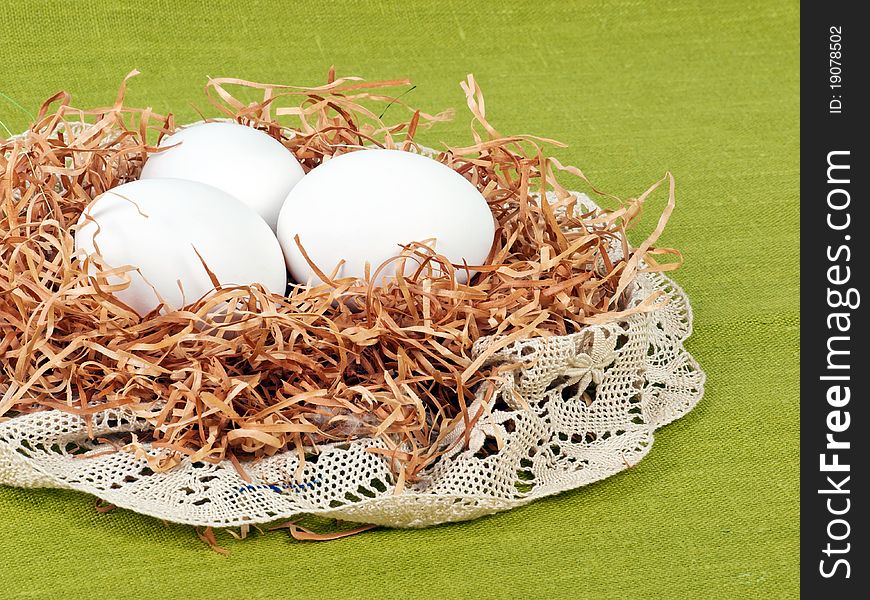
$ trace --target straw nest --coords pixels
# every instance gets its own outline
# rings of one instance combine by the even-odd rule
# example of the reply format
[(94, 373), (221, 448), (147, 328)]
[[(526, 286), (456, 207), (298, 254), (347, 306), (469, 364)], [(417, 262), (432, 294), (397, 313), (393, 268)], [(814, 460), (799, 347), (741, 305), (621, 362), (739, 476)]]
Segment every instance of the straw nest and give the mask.
[[(129, 273), (134, 265), (107, 265), (98, 257), (75, 256), (73, 227), (90, 201), (105, 191), (135, 178), (161, 137), (177, 129), (173, 116), (124, 105), (125, 79), (113, 106), (92, 110), (73, 109), (69, 93), (59, 92), (43, 104), (34, 123), (24, 134), (0, 143), (0, 419), (52, 408), (86, 416), (110, 407), (125, 407), (148, 418), (154, 428), (145, 436), (131, 437), (122, 448), (145, 455), (155, 470), (170, 469), (184, 457), (199, 461), (231, 460), (244, 476), (244, 462), (293, 448), (303, 457), (321, 444), (363, 437), (380, 438), (387, 449), (371, 449), (388, 455), (399, 481), (410, 480), (446, 450), (444, 440), (457, 425), (475, 421), (466, 409), (476, 392), (489, 394), (504, 370), (523, 366), (486, 366), (487, 356), (517, 339), (571, 333), (586, 324), (603, 322), (656, 307), (656, 296), (626, 311), (625, 294), (638, 270), (670, 270), (680, 263), (676, 250), (653, 248), (674, 205), (674, 182), (669, 173), (638, 197), (611, 202), (616, 208), (582, 214), (576, 197), (567, 191), (581, 185), (598, 194), (581, 171), (546, 155), (542, 147), (559, 143), (530, 135), (503, 136), (487, 121), (483, 96), (472, 75), (461, 83), (472, 117), (468, 146), (446, 147), (435, 156), (473, 183), (486, 198), (498, 226), (490, 257), (468, 284), (458, 283), (455, 274), (469, 265), (452, 265), (421, 243), (397, 249), (399, 261), (411, 257), (424, 265), (414, 274), (375, 288), (366, 280), (338, 279), (319, 269), (322, 286), (290, 286), (285, 295), (270, 295), (260, 286), (224, 288), (177, 311), (158, 309), (142, 318), (114, 297), (110, 277)], [(331, 69), (326, 85), (310, 88), (261, 84), (235, 79), (210, 79), (205, 94), (224, 117), (267, 132), (293, 152), (307, 171), (336, 155), (373, 146), (418, 151), (416, 132), (451, 117), (451, 113), (425, 114), (383, 90), (407, 86), (406, 80), (367, 83), (353, 77), (336, 78)], [(662, 184), (668, 188), (668, 203), (654, 231), (635, 248), (625, 238), (649, 195)], [(238, 318), (224, 322), (213, 308), (230, 301)], [(481, 336), (497, 336), (481, 355), (473, 356), (471, 346)], [(385, 108), (408, 115), (397, 124), (382, 121)], [(158, 456), (144, 453), (144, 442), (160, 450)], [(665, 263), (656, 260), (666, 254), (678, 257)], [(372, 265), (370, 281), (383, 265)], [(549, 191), (555, 202), (539, 201)], [(240, 101), (254, 93), (263, 99)]]

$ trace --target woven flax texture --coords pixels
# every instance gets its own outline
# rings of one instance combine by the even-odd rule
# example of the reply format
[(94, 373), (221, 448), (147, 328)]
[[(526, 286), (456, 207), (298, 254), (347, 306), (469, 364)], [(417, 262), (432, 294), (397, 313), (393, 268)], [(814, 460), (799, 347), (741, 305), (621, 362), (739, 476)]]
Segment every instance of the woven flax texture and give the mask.
[[(605, 481), (482, 520), (418, 531), (382, 530), (326, 544), (299, 544), (278, 533), (242, 542), (218, 536), (233, 554), (226, 559), (211, 552), (184, 528), (123, 511), (95, 514), (90, 497), (69, 491), (0, 489), (0, 597), (315, 597), (791, 597), (797, 593), (798, 507), (798, 133), (798, 6), (796, 2), (590, 3), (347, 2), (328, 7), (324, 2), (13, 2), (0, 4), (0, 92), (34, 113), (41, 100), (59, 89), (69, 89), (82, 106), (110, 103), (123, 74), (135, 67), (144, 73), (130, 84), (129, 102), (177, 113), (181, 123), (199, 118), (192, 104), (207, 111), (201, 90), (206, 75), (306, 84), (318, 82), (333, 62), (341, 73), (375, 78), (412, 77), (418, 86), (406, 99), (428, 111), (455, 105), (458, 119), (421, 136), (427, 145), (467, 142), (467, 121), (458, 80), (473, 71), (486, 92), (488, 115), (502, 132), (536, 133), (570, 143), (557, 157), (582, 167), (599, 187), (622, 195), (637, 194), (669, 168), (677, 177), (678, 208), (662, 241), (683, 250), (687, 264), (674, 276), (690, 296), (695, 315), (695, 332), (686, 345), (708, 374), (705, 397), (693, 413), (657, 432), (654, 451), (635, 467)], [(25, 128), (28, 118), (0, 95), (0, 120), (13, 132)], [(664, 199), (656, 198), (642, 226), (648, 232)]]

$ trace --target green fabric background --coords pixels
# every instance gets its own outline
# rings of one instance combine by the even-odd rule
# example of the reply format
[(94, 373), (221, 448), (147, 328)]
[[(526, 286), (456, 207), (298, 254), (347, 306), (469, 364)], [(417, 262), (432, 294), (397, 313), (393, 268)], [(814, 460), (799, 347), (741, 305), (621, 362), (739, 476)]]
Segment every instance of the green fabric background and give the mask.
[[(280, 532), (242, 542), (220, 535), (233, 555), (220, 557), (194, 538), (191, 530), (122, 511), (97, 515), (91, 498), (76, 493), (0, 488), (0, 597), (78, 598), (127, 597), (240, 598), (301, 597), (543, 597), (793, 597), (798, 593), (799, 279), (799, 8), (797, 2), (455, 2), (283, 2), (7, 1), (0, 3), (0, 92), (34, 112), (43, 98), (60, 89), (70, 89), (79, 105), (109, 104), (123, 75), (135, 67), (144, 73), (132, 82), (128, 100), (193, 121), (196, 107), (207, 107), (202, 91), (206, 75), (315, 85), (333, 62), (341, 74), (358, 74), (370, 80), (408, 76), (419, 86), (405, 98), (427, 110), (456, 106), (457, 120), (421, 136), (428, 143), (467, 141), (468, 116), (458, 81), (472, 71), (485, 90), (489, 115), (500, 131), (557, 137), (571, 145), (556, 155), (581, 167), (601, 188), (622, 195), (637, 194), (669, 169), (677, 176), (678, 207), (662, 241), (685, 251), (686, 265), (674, 275), (694, 301), (696, 332), (687, 345), (708, 373), (707, 395), (691, 415), (661, 431), (650, 456), (633, 469), (603, 482), (476, 522), (416, 531), (377, 531), (330, 543), (297, 543)], [(0, 118), (13, 132), (24, 128), (28, 119), (0, 96)], [(649, 214), (664, 204), (659, 195)]]

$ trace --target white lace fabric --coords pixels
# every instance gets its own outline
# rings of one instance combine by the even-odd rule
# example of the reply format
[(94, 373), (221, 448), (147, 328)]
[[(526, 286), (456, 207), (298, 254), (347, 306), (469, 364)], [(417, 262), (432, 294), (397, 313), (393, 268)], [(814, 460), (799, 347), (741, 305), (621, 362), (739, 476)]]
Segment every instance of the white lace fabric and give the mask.
[[(466, 520), (527, 504), (534, 500), (601, 480), (634, 465), (651, 450), (656, 429), (688, 413), (702, 397), (705, 375), (682, 344), (691, 332), (692, 313), (685, 293), (664, 274), (640, 273), (631, 299), (634, 304), (661, 289), (669, 302), (652, 312), (635, 314), (612, 324), (587, 326), (573, 335), (522, 340), (498, 351), (490, 361), (521, 362), (528, 366), (503, 378), (486, 407), (480, 392), (470, 412), (484, 411), (467, 434), (468, 443), (458, 444), (423, 473), (419, 481), (405, 485), (399, 494), (386, 458), (366, 450), (384, 445), (373, 438), (322, 446), (318, 454), (308, 456), (300, 479), (292, 478), (300, 461), (295, 451), (287, 451), (245, 466), (253, 481), (246, 483), (228, 461), (217, 464), (184, 462), (167, 472), (153, 473), (146, 460), (124, 451), (105, 453), (110, 447), (95, 438), (147, 429), (149, 423), (122, 409), (107, 410), (93, 417), (90, 438), (83, 418), (53, 410), (17, 416), (0, 424), (0, 485), (36, 488), (64, 488), (86, 492), (117, 506), (169, 521), (200, 526), (230, 527), (286, 519), (305, 513), (394, 527), (424, 527), (446, 522)], [(477, 352), (493, 340), (482, 337), (474, 347)], [(458, 429), (453, 436), (465, 436), (466, 432)]]

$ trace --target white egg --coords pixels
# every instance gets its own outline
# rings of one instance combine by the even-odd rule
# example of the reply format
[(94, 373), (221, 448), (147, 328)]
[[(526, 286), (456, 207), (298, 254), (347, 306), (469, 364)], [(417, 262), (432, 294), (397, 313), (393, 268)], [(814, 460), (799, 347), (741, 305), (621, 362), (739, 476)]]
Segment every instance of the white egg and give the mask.
[[(321, 271), (330, 274), (340, 261), (345, 261), (338, 276), (364, 278), (366, 262), (370, 264), (372, 276), (381, 263), (400, 254), (403, 243), (435, 241), (427, 244), (455, 264), (482, 265), (487, 257), (493, 241), (495, 228), (493, 216), (484, 198), (473, 184), (447, 166), (420, 154), (396, 150), (374, 149), (351, 152), (332, 159), (314, 169), (290, 192), (279, 216), (277, 232), (291, 275), (299, 283), (315, 283), (319, 281), (293, 239), (297, 234), (304, 250)], [(393, 263), (381, 273), (378, 283), (383, 283), (395, 274), (397, 264)], [(413, 260), (406, 260), (404, 274), (411, 274), (419, 266)], [(464, 283), (467, 278), (465, 271), (457, 271), (457, 279)]]
[[(80, 256), (99, 253), (109, 266), (117, 268), (131, 265), (139, 270), (128, 273), (132, 281), (129, 287), (116, 293), (116, 297), (142, 315), (155, 309), (161, 296), (171, 308), (178, 309), (208, 294), (214, 287), (203, 262), (224, 286), (260, 283), (271, 292), (284, 294), (287, 276), (281, 249), (270, 228), (262, 218), (239, 200), (216, 188), (196, 182), (178, 179), (150, 179), (127, 183), (107, 191), (92, 201), (81, 218), (75, 234), (75, 247)], [(111, 277), (110, 283), (121, 282), (120, 277)]]
[(303, 177), (304, 171), (292, 152), (266, 133), (234, 122), (207, 122), (186, 127), (163, 139), (159, 147), (175, 146), (149, 156), (143, 168), (140, 179), (163, 178), (176, 178), (197, 181), (216, 187), (236, 197), (259, 213), (274, 230), (281, 207), (288, 193)]

